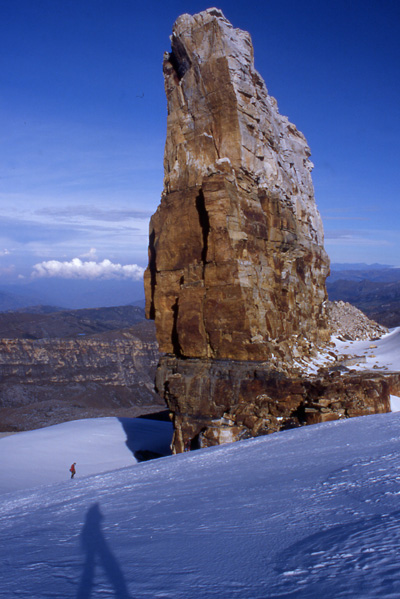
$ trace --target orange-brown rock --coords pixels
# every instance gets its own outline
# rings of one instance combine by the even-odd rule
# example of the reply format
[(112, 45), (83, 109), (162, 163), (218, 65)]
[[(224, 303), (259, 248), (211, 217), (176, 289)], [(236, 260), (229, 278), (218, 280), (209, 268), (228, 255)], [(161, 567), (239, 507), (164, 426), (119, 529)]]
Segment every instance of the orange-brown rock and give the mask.
[(189, 359), (182, 360), (174, 356), (165, 356), (160, 363), (156, 377), (157, 389), (165, 399), (174, 415), (174, 432), (173, 447), (176, 452), (181, 452), (189, 440), (192, 449), (254, 437), (308, 424), (386, 412), (390, 411), (390, 395), (396, 393), (400, 387), (400, 373), (351, 372), (347, 369), (329, 369), (311, 378), (295, 376), (272, 370), (265, 364), (256, 362), (243, 362)]
[(192, 445), (205, 446), (275, 431), (286, 427), (341, 417), (389, 410), (388, 390), (377, 376), (353, 378), (347, 394), (343, 380), (329, 376), (321, 383), (309, 383), (292, 369), (330, 338), (324, 307), (326, 296), (325, 281), (330, 265), (323, 246), (323, 228), (314, 199), (309, 148), (303, 134), (278, 112), (277, 105), (254, 67), (252, 43), (249, 34), (233, 27), (215, 7), (193, 16), (184, 14), (174, 23), (170, 52), (165, 55), (163, 65), (168, 108), (167, 135), (164, 160), (164, 187), (161, 202), (150, 223), (149, 264), (145, 274), (146, 316), (154, 320), (162, 357), (157, 371), (156, 387), (173, 413), (175, 432), (172, 450), (181, 451), (190, 439)]
[(293, 348), (327, 339), (321, 304), (326, 300), (325, 281), (328, 270), (328, 259), (323, 247), (323, 233), (321, 220), (314, 201), (309, 148), (304, 137), (288, 119), (279, 114), (275, 100), (270, 96), (253, 63), (253, 50), (249, 34), (233, 28), (218, 9), (210, 9), (194, 16), (183, 15), (175, 23), (172, 36), (172, 52), (164, 58), (165, 85), (168, 103), (167, 136), (164, 161), (165, 177), (161, 203), (150, 224), (150, 260), (145, 279), (148, 318), (154, 318), (161, 351), (184, 357), (249, 360), (272, 360), (285, 363), (293, 357)]

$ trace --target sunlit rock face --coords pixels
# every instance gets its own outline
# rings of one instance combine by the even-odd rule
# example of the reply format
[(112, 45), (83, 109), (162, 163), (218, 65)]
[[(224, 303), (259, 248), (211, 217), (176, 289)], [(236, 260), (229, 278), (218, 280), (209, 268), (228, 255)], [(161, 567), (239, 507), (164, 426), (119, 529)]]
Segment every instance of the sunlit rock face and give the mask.
[[(232, 27), (220, 10), (212, 8), (193, 16), (184, 14), (174, 24), (171, 40), (172, 51), (165, 55), (163, 66), (168, 107), (167, 135), (164, 160), (164, 189), (161, 202), (150, 223), (149, 264), (145, 276), (147, 317), (155, 320), (158, 341), (162, 352), (174, 355), (175, 359), (224, 360), (268, 362), (268, 368), (284, 370), (329, 337), (322, 306), (326, 298), (325, 280), (329, 270), (328, 258), (323, 246), (323, 227), (315, 204), (311, 173), (310, 150), (302, 133), (278, 112), (276, 100), (269, 95), (263, 80), (254, 68), (252, 42), (248, 33)], [(162, 394), (167, 397), (169, 375), (164, 373)]]
[(150, 263), (146, 275), (147, 316), (154, 317), (161, 351), (187, 357), (245, 360), (289, 360), (295, 347), (319, 340), (325, 329), (321, 313), (322, 302), (326, 299), (325, 280), (328, 270), (328, 259), (323, 247), (322, 223), (314, 201), (309, 147), (303, 135), (284, 117), (279, 114), (275, 99), (269, 96), (263, 80), (254, 68), (250, 34), (233, 28), (218, 9), (210, 9), (194, 16), (182, 15), (175, 23), (171, 40), (172, 52), (164, 57), (165, 88), (168, 102), (167, 136), (164, 162), (165, 174), (162, 201), (151, 222), (150, 235)]

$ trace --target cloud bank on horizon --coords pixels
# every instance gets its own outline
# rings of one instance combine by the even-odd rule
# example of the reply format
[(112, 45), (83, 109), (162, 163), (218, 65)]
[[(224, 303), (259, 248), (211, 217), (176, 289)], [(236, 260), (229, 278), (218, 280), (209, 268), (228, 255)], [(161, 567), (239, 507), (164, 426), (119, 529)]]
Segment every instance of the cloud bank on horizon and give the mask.
[(92, 260), (87, 261), (83, 261), (79, 258), (74, 258), (69, 261), (61, 261), (55, 260), (45, 261), (33, 265), (32, 278), (42, 278), (46, 277), (51, 278), (57, 277), (67, 279), (86, 279), (90, 280), (99, 279), (131, 279), (134, 281), (139, 281), (143, 278), (144, 268), (134, 264), (123, 265), (112, 263), (108, 258), (100, 262), (96, 262)]

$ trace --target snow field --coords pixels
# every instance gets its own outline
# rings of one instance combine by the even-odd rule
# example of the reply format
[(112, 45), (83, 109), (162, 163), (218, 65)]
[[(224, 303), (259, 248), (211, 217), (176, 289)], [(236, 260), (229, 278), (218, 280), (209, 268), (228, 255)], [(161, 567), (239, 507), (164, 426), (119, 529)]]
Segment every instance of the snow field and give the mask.
[(64, 481), (70, 477), (69, 469), (72, 463), (76, 461), (77, 479), (87, 475), (101, 473), (137, 463), (133, 453), (138, 450), (147, 449), (165, 455), (170, 453), (170, 445), (172, 437), (172, 424), (148, 419), (110, 418), (101, 418), (74, 421), (36, 430), (19, 433), (0, 439), (0, 449), (2, 457), (0, 461), (0, 495), (16, 490), (51, 484)]
[(365, 361), (350, 367), (359, 370), (364, 370), (379, 369), (393, 371), (400, 371), (400, 327), (396, 327), (380, 339), (372, 341), (368, 340), (362, 341), (345, 342), (334, 339), (336, 351), (341, 354), (364, 357)]
[(348, 368), (355, 370), (376, 372), (383, 371), (400, 371), (400, 326), (390, 330), (388, 334), (377, 340), (349, 341), (342, 341), (335, 337), (331, 337), (334, 347), (322, 352), (309, 362), (305, 363), (298, 363), (298, 366), (305, 372), (311, 375), (316, 374), (321, 366), (335, 365), (335, 358), (332, 354), (339, 356), (346, 356), (349, 358), (361, 358)]
[[(0, 598), (94, 597), (195, 599), (222, 598), (258, 599), (285, 597), (358, 597), (400, 597), (400, 572), (398, 568), (398, 551), (400, 531), (400, 457), (399, 452), (400, 414), (385, 414), (315, 425), (243, 442), (165, 458), (32, 489), (19, 490), (0, 497), (1, 543), (8, 551), (0, 566), (2, 581)], [(100, 445), (97, 449), (100, 459), (104, 453)], [(84, 425), (70, 422), (72, 435), (74, 426)]]

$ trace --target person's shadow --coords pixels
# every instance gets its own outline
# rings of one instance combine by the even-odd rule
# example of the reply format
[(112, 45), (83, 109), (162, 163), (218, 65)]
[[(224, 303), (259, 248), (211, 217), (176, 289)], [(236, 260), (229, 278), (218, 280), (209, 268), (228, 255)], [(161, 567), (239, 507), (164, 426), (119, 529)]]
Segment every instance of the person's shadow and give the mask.
[(122, 571), (115, 557), (109, 547), (103, 535), (101, 528), (101, 521), (103, 518), (98, 502), (91, 506), (86, 515), (86, 520), (81, 533), (80, 538), (82, 547), (86, 554), (86, 558), (82, 575), (77, 595), (77, 599), (90, 599), (94, 583), (95, 568), (98, 564), (102, 567), (114, 590), (116, 599), (131, 599), (128, 590)]

